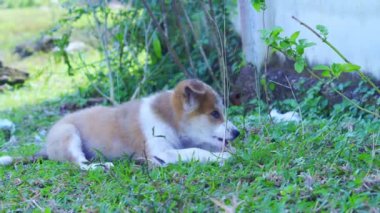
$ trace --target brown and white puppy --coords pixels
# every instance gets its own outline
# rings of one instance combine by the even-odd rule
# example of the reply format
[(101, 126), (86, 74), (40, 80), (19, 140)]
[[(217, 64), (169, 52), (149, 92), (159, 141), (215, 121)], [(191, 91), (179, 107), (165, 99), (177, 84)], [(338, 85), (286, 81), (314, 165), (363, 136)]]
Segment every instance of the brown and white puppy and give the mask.
[[(47, 136), (47, 143), (42, 155), (46, 155), (48, 159), (60, 161), (67, 161), (77, 164), (83, 169), (90, 169), (99, 166), (112, 166), (112, 163), (100, 164), (88, 164), (89, 160), (93, 159), (98, 151), (106, 158), (111, 160), (125, 155), (129, 155), (136, 159), (147, 159), (155, 164), (162, 165), (179, 161), (189, 161), (193, 159), (203, 162), (208, 161), (223, 161), (231, 155), (225, 151), (227, 144), (239, 135), (237, 128), (230, 122), (225, 120), (224, 109), (220, 96), (209, 86), (201, 81), (192, 79), (182, 81), (172, 90), (157, 93), (139, 100), (131, 101), (115, 107), (98, 106), (82, 110), (66, 115), (51, 128)], [(15, 160), (9, 156), (0, 157), (0, 165), (9, 165)]]

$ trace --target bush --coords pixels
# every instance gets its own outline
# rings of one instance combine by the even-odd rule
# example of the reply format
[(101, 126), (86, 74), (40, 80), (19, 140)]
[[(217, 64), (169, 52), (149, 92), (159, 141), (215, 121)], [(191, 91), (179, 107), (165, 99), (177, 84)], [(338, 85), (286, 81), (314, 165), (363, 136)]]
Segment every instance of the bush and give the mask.
[[(70, 74), (86, 70), (92, 70), (86, 74), (95, 89), (90, 89), (87, 94), (92, 94), (102, 92), (111, 101), (119, 102), (134, 97), (151, 93), (165, 87), (171, 87), (180, 79), (193, 77), (201, 79), (221, 90), (221, 83), (224, 76), (222, 71), (226, 69), (227, 77), (231, 76), (232, 72), (239, 67), (232, 62), (240, 61), (241, 51), (239, 38), (233, 31), (227, 18), (229, 11), (221, 0), (210, 5), (196, 1), (185, 2), (176, 0), (171, 3), (151, 1), (147, 2), (148, 7), (144, 6), (143, 1), (134, 1), (120, 9), (111, 9), (108, 4), (80, 4), (75, 1), (69, 1), (64, 5), (69, 14), (60, 21), (58, 28), (60, 33), (65, 32), (70, 36), (76, 23), (87, 22), (81, 25), (82, 30), (90, 31), (93, 46), (100, 54), (102, 58), (100, 63), (94, 64), (87, 64), (79, 69), (74, 67), (73, 58), (68, 57), (64, 49), (68, 42), (63, 42), (57, 55), (65, 59)], [(152, 11), (153, 19), (148, 10)], [(163, 30), (158, 30), (158, 26)]]

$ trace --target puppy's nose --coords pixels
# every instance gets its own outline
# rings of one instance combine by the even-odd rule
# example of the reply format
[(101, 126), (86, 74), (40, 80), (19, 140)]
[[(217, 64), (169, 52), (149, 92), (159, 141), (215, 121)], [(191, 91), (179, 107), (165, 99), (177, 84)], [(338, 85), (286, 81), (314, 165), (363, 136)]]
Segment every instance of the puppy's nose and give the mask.
[(237, 129), (233, 129), (232, 132), (233, 139), (237, 138), (240, 134), (240, 133)]

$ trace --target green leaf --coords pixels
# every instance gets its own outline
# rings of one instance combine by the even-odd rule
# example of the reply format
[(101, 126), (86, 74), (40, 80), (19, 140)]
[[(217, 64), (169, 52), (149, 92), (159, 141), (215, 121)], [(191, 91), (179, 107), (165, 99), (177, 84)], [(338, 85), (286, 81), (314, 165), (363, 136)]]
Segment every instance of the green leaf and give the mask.
[(265, 9), (265, 0), (253, 0), (251, 1), (254, 8), (257, 12), (258, 12)]
[(286, 49), (290, 47), (290, 45), (288, 41), (284, 40), (285, 41), (280, 41), (280, 48), (282, 49)]
[(342, 68), (343, 73), (344, 72), (349, 72), (358, 71), (362, 68), (359, 65), (347, 63), (345, 64), (341, 64)]
[(267, 83), (265, 76), (264, 78), (263, 76), (260, 80), (260, 84), (263, 86), (265, 86)]
[(312, 42), (308, 42), (304, 44), (305, 49), (306, 48), (309, 47), (316, 45), (316, 43)]
[(162, 50), (161, 46), (160, 41), (156, 33), (155, 33), (151, 36), (153, 36), (153, 42), (152, 40), (153, 50), (158, 59), (161, 59), (162, 57)]
[(331, 75), (330, 70), (326, 70), (322, 71), (321, 75), (324, 77), (329, 77), (330, 79)]
[(316, 25), (316, 29), (321, 33), (324, 38), (327, 38), (328, 33), (328, 29), (323, 25)]
[(268, 39), (269, 36), (270, 38), (270, 32), (271, 34), (270, 30), (265, 29), (261, 29), (263, 30), (260, 30), (261, 34), (261, 39), (264, 39), (262, 40)]
[(331, 72), (335, 77), (339, 77), (343, 70), (342, 71), (342, 67), (341, 64), (335, 63), (334, 62), (331, 66)]
[(274, 91), (276, 86), (273, 82), (270, 82), (269, 85), (269, 89), (272, 91)]
[(296, 31), (298, 32), (294, 32), (290, 37), (289, 40), (293, 42), (295, 42), (299, 35), (300, 35), (300, 31)]
[(272, 37), (276, 37), (274, 38), (278, 37), (278, 36), (282, 31), (283, 33), (283, 29), (280, 27), (275, 27), (276, 28), (273, 28), (271, 33), (270, 36)]
[(304, 47), (301, 45), (297, 45), (296, 48), (297, 53), (300, 55), (302, 55), (304, 52)]
[(303, 72), (305, 65), (305, 61), (302, 57), (298, 57), (300, 58), (297, 58), (295, 63), (294, 66), (295, 70), (299, 73)]
[(317, 70), (330, 70), (330, 67), (329, 67), (325, 65), (317, 65), (312, 68), (312, 69), (316, 71)]

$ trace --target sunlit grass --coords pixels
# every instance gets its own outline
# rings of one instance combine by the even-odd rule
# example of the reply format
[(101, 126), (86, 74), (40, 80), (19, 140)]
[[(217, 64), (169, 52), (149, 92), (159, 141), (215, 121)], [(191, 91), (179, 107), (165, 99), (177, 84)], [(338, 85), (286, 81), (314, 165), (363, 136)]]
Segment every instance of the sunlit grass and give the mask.
[(4, 9), (0, 9), (0, 51), (10, 50), (17, 44), (26, 40), (38, 37), (40, 33), (45, 31), (57, 21), (61, 13), (58, 8), (44, 8), (26, 8)]
[[(26, 71), (31, 75), (22, 88), (16, 88), (0, 93), (0, 111), (19, 107), (27, 105), (33, 105), (50, 100), (54, 100), (65, 94), (74, 93), (79, 86), (87, 86), (87, 79), (82, 71), (75, 72), (75, 76), (69, 76), (67, 70), (67, 66), (61, 61), (54, 57), (52, 53), (45, 54), (43, 53), (36, 53), (29, 57), (24, 59), (20, 59), (12, 53), (15, 46), (22, 43), (34, 41), (41, 36), (43, 32), (47, 32), (54, 24), (61, 13), (57, 8), (51, 10), (38, 8), (27, 8), (23, 9), (0, 9), (0, 59), (4, 65)], [(99, 55), (94, 51), (89, 51), (81, 56), (86, 60), (86, 64), (99, 59)], [(70, 57), (74, 65), (78, 60), (78, 54), (72, 54)]]

